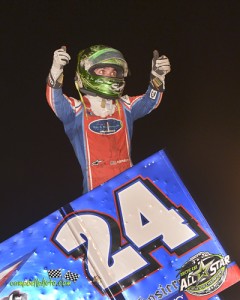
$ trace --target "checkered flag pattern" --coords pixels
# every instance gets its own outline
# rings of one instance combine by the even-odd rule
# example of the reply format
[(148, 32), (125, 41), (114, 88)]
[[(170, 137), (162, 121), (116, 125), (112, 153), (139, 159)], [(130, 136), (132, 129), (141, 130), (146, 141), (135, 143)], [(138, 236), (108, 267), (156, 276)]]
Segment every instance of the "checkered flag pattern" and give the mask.
[(61, 269), (54, 269), (56, 270), (52, 269), (54, 270), (49, 270), (47, 271), (48, 273), (49, 278), (61, 278), (62, 276)]
[(65, 279), (75, 282), (77, 281), (80, 276), (79, 274), (71, 272), (72, 271), (68, 271), (65, 275), (65, 277), (64, 275)]

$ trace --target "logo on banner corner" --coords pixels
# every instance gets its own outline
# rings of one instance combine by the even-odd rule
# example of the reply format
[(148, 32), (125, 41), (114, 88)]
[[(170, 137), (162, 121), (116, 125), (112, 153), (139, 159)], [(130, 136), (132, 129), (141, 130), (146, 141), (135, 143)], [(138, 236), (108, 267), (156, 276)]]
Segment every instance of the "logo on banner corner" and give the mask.
[(179, 272), (180, 278), (180, 291), (184, 291), (192, 295), (198, 296), (202, 296), (207, 295), (216, 291), (224, 282), (226, 278), (227, 274), (227, 268), (231, 261), (229, 255), (224, 256), (220, 254), (212, 254), (208, 252), (200, 252), (194, 256), (189, 259), (182, 267)]

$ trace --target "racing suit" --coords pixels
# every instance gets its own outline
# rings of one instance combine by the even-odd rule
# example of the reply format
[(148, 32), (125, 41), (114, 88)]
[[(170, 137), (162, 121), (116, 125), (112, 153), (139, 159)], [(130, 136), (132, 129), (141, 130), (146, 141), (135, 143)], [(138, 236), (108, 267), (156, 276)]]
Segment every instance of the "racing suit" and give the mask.
[(133, 122), (149, 113), (159, 105), (162, 97), (162, 93), (155, 90), (150, 86), (145, 94), (140, 96), (124, 96), (117, 100), (110, 100), (113, 106), (111, 113), (103, 117), (94, 114), (90, 100), (91, 96), (83, 96), (83, 102), (67, 96), (63, 93), (61, 88), (52, 88), (47, 84), (46, 94), (48, 103), (58, 118), (62, 121), (66, 133), (73, 147), (83, 173), (83, 192), (85, 193), (89, 191), (117, 175), (132, 166), (130, 154), (131, 152), (131, 141), (133, 130)]

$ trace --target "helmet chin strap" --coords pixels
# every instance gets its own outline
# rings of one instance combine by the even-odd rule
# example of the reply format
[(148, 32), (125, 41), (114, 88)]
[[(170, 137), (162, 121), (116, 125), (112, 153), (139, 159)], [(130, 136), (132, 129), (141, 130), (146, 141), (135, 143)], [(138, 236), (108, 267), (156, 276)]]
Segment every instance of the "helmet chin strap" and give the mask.
[(106, 106), (106, 99), (103, 99), (102, 97), (101, 106), (103, 108), (107, 107)]

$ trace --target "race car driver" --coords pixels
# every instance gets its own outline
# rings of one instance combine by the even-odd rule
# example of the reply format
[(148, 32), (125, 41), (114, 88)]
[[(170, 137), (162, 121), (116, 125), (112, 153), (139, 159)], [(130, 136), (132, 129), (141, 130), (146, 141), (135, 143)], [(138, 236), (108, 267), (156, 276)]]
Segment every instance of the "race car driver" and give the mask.
[(48, 103), (56, 115), (62, 122), (66, 133), (72, 145), (82, 170), (83, 176), (83, 193), (87, 192), (117, 175), (132, 166), (131, 155), (131, 142), (134, 121), (148, 114), (160, 104), (163, 92), (165, 88), (165, 75), (170, 72), (170, 63), (168, 58), (163, 55), (159, 57), (158, 51), (154, 51), (153, 56), (149, 87), (144, 95), (136, 96), (122, 96), (125, 84), (125, 78), (128, 74), (128, 65), (121, 52), (111, 47), (103, 45), (95, 45), (83, 50), (79, 52), (75, 80), (75, 85), (79, 93), (80, 100), (64, 95), (62, 90), (63, 80), (63, 68), (68, 64), (71, 59), (64, 46), (54, 52), (53, 61), (47, 81), (46, 95)]

